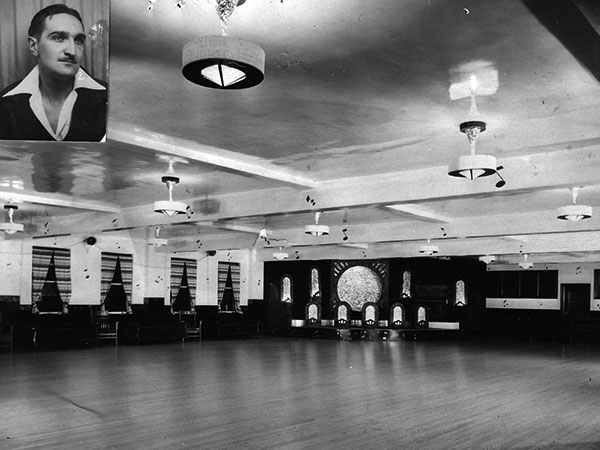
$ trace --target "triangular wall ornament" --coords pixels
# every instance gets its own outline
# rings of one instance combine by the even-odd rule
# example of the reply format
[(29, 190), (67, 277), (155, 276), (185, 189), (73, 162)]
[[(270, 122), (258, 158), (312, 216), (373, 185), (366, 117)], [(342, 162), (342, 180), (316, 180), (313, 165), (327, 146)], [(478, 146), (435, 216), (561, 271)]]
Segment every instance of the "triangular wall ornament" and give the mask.
[(192, 301), (188, 282), (187, 271), (187, 266), (184, 261), (183, 270), (180, 286), (178, 290), (177, 295), (172, 305), (172, 312), (187, 311), (192, 311), (193, 309)]
[(37, 311), (42, 312), (56, 312), (63, 313), (63, 302), (58, 289), (55, 264), (54, 253), (53, 251), (50, 261), (48, 269), (41, 292), (40, 300), (36, 302)]
[(117, 257), (115, 268), (108, 292), (104, 300), (104, 307), (107, 312), (127, 312), (127, 296), (123, 285), (120, 261), (120, 257)]

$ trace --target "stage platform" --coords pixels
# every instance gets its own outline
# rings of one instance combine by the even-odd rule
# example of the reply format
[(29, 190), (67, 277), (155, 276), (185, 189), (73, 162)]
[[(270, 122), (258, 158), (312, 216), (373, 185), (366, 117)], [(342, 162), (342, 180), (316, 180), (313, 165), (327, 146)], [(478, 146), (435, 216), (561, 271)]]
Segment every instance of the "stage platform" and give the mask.
[(311, 326), (291, 327), (273, 327), (268, 330), (265, 330), (265, 334), (276, 336), (294, 337), (314, 339), (349, 340), (386, 341), (413, 340), (439, 340), (458, 339), (460, 335), (460, 329), (438, 328), (375, 328), (353, 327), (344, 328), (331, 326)]

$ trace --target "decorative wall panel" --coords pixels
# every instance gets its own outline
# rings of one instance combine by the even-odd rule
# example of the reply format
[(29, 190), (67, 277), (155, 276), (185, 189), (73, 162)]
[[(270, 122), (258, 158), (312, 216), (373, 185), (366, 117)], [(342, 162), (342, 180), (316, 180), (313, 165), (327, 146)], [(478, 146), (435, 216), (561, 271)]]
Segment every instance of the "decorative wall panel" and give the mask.
[(333, 307), (337, 306), (341, 302), (347, 302), (355, 312), (361, 312), (364, 304), (369, 302), (376, 303), (379, 307), (383, 307), (387, 308), (389, 283), (389, 271), (387, 261), (375, 260), (367, 261), (362, 260), (358, 261), (332, 261), (332, 286), (331, 290), (333, 301)]

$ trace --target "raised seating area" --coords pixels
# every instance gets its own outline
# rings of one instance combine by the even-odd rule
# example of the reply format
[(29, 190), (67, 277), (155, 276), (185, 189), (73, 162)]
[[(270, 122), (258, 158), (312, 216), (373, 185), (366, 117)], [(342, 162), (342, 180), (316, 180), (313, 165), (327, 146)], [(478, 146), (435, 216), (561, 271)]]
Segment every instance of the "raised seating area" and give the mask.
[(118, 325), (119, 327), (118, 317), (107, 315), (98, 315), (93, 317), (92, 321), (96, 328), (97, 342), (110, 341), (114, 341), (114, 345), (118, 345)]
[(11, 347), (16, 348), (34, 349), (48, 347), (59, 347), (81, 345), (95, 345), (97, 341), (96, 329), (89, 319), (79, 314), (74, 313), (62, 314), (33, 314), (28, 311), (23, 311), (15, 317), (11, 329)]
[(260, 332), (260, 322), (247, 312), (246, 313), (224, 312), (218, 312), (216, 307), (197, 307), (199, 318), (202, 322), (202, 338), (213, 339), (243, 338), (258, 337)]
[(195, 310), (193, 311), (178, 311), (177, 315), (180, 321), (184, 323), (185, 327), (185, 339), (201, 339), (202, 320), (198, 320)]
[(254, 320), (248, 319), (243, 314), (231, 313), (222, 313), (217, 316), (216, 322), (214, 322), (215, 328), (215, 338), (223, 338), (258, 337), (260, 332), (259, 327), (259, 322)]
[(167, 342), (206, 338), (226, 339), (231, 338), (257, 338), (260, 332), (260, 323), (253, 308), (244, 307), (246, 313), (218, 313), (216, 307), (199, 307), (193, 311), (172, 313), (168, 305), (133, 305), (132, 313), (103, 312), (98, 305), (76, 305), (69, 308), (70, 313), (32, 313), (27, 304), (15, 314), (10, 323), (3, 326), (5, 332), (0, 334), (0, 348), (13, 349), (11, 348), (34, 350), (39, 348), (56, 347), (67, 347), (79, 345), (97, 345), (102, 343), (119, 344), (140, 344), (154, 342)]
[(134, 311), (133, 314), (124, 315), (119, 321), (118, 332), (118, 342), (123, 343), (133, 343), (137, 344), (153, 342), (178, 341), (185, 340), (185, 324), (181, 321), (177, 315), (173, 315), (168, 311), (158, 311)]

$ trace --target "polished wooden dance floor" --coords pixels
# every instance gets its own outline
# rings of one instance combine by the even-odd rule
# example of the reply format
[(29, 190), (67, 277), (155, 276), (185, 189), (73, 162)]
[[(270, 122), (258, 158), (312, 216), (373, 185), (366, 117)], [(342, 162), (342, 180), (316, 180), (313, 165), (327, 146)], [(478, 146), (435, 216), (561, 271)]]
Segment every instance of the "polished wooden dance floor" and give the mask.
[(330, 341), (271, 337), (251, 340), (186, 342), (181, 344), (103, 347), (52, 351), (0, 353), (0, 449), (378, 449), (533, 449), (588, 450), (600, 448), (600, 348), (560, 344), (433, 342)]

